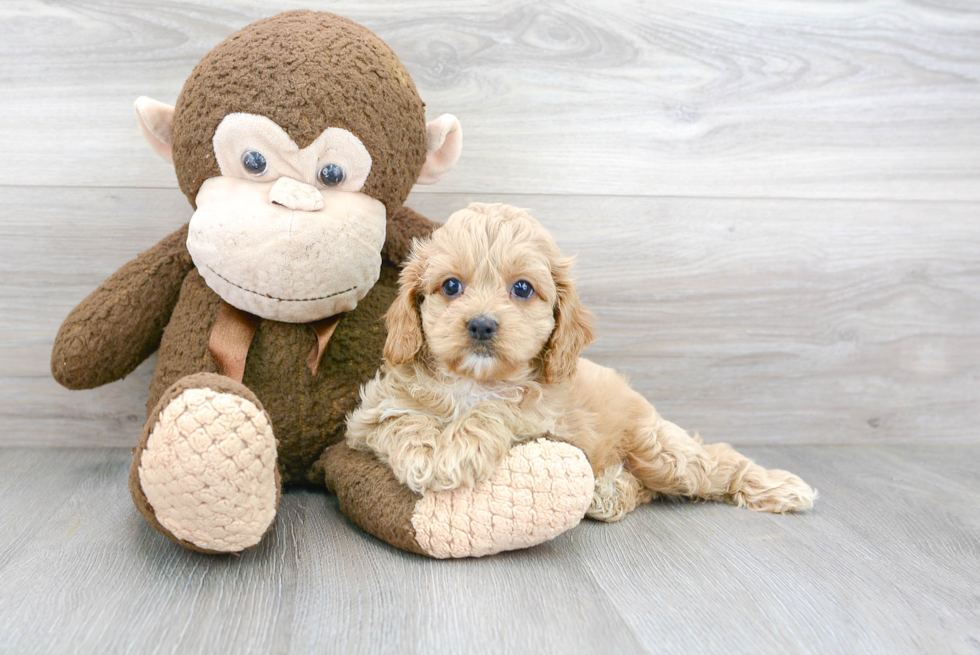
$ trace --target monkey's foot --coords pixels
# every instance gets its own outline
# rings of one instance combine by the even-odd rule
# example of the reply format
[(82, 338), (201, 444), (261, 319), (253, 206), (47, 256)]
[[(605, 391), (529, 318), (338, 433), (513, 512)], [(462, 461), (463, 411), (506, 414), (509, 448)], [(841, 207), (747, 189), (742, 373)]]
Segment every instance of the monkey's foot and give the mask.
[(140, 447), (136, 450), (130, 475), (130, 486), (136, 506), (158, 530), (184, 546), (207, 553), (239, 552), (257, 544), (272, 525), (276, 514), (280, 489), (276, 460), (276, 442), (269, 419), (258, 400), (246, 387), (228, 378), (206, 373), (186, 377), (176, 383), (164, 394), (146, 425)]
[(594, 486), (593, 471), (582, 451), (570, 445), (542, 439), (513, 448), (490, 479), (469, 488), (462, 487), (450, 491), (425, 494), (416, 504), (412, 522), (418, 543), (430, 556), (438, 558), (477, 557), (537, 545), (553, 538), (578, 524), (591, 504)]
[(345, 442), (329, 448), (321, 460), (328, 486), (338, 497), (342, 511), (363, 529), (397, 547), (435, 558), (479, 557), (532, 546), (551, 540), (579, 523), (592, 502), (595, 483), (591, 467), (581, 450), (567, 444), (543, 440), (514, 447), (491, 478), (471, 487), (418, 495), (396, 481), (393, 473), (370, 453), (351, 450)]

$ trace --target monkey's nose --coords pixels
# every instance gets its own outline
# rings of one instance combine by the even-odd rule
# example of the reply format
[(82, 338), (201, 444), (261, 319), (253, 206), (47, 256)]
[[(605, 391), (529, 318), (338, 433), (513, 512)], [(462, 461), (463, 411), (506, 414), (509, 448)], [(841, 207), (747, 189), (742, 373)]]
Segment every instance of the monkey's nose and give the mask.
[(281, 205), (291, 210), (298, 211), (319, 211), (325, 206), (321, 193), (314, 187), (288, 177), (280, 177), (269, 191), (269, 202)]
[(494, 320), (486, 316), (478, 316), (468, 322), (467, 327), (468, 331), (472, 338), (478, 341), (487, 341), (491, 339), (495, 336), (498, 327), (498, 323)]

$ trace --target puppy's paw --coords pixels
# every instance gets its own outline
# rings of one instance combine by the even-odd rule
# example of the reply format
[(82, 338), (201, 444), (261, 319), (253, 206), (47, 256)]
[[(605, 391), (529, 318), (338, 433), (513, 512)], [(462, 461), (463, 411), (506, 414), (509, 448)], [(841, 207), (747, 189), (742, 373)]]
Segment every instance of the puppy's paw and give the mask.
[(435, 465), (429, 489), (433, 491), (442, 491), (455, 489), (461, 487), (471, 488), (477, 484), (489, 478), (497, 468), (500, 458), (496, 453), (491, 453), (477, 444), (454, 444), (437, 452), (435, 460)]
[(810, 509), (818, 493), (796, 475), (784, 470), (755, 467), (746, 471), (742, 478), (732, 485), (732, 496), (735, 504), (755, 511), (777, 513), (795, 512)]
[(441, 442), (435, 453), (435, 464), (428, 490), (445, 491), (462, 487), (471, 488), (492, 476), (509, 450), (514, 440), (513, 434), (503, 423), (498, 414), (485, 411), (481, 406), (475, 406), (464, 418), (447, 428), (440, 438)]
[(587, 513), (588, 517), (597, 520), (609, 522), (619, 521), (641, 504), (648, 502), (653, 499), (653, 493), (644, 487), (636, 477), (624, 469), (624, 465), (620, 463), (606, 468), (595, 481), (595, 486), (592, 503)]
[(399, 482), (405, 485), (415, 493), (422, 494), (433, 487), (435, 475), (435, 460), (433, 446), (426, 444), (410, 444), (401, 448), (396, 456), (389, 457), (389, 465)]
[(490, 477), (496, 469), (497, 459), (478, 448), (467, 448), (451, 445), (436, 447), (428, 445), (404, 446), (397, 455), (389, 459), (389, 464), (397, 479), (414, 492), (420, 494), (450, 490), (462, 487), (472, 487), (477, 483)]

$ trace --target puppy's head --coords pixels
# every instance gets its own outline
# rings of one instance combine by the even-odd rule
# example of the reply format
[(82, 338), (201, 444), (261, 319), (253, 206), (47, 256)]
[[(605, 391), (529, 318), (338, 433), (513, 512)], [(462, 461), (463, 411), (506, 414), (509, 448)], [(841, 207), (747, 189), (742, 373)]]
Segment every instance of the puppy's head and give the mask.
[(417, 242), (400, 278), (400, 293), (387, 315), (388, 333), (384, 357), (390, 365), (405, 364), (424, 354), (445, 371), (478, 380), (508, 380), (536, 374), (545, 382), (559, 382), (573, 373), (579, 352), (593, 340), (591, 314), (582, 307), (570, 277), (571, 259), (562, 257), (556, 243), (537, 221), (523, 211), (508, 205), (473, 204), (451, 216), (428, 240)]

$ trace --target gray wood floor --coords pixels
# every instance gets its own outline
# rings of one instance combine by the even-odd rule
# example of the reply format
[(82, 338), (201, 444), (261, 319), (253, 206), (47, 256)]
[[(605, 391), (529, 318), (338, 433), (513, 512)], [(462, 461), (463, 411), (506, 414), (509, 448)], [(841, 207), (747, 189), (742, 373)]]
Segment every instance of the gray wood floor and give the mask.
[[(5, 0), (0, 3), (0, 306), (0, 620), (0, 653), (119, 652), (649, 652), (980, 653), (980, 212), (980, 5), (962, 0), (839, 3), (717, 0), (522, 2), (251, 0)], [(349, 525), (330, 496), (303, 490), (286, 494), (276, 529), (260, 548), (239, 558), (212, 558), (181, 550), (149, 529), (132, 508), (125, 485), (129, 452), (141, 429), (153, 358), (125, 380), (90, 392), (68, 393), (49, 377), (52, 338), (67, 312), (117, 267), (189, 219), (190, 209), (169, 169), (142, 142), (131, 108), (139, 94), (173, 103), (193, 65), (221, 39), (252, 20), (297, 6), (345, 14), (378, 32), (407, 64), (433, 117), (448, 111), (462, 119), (464, 158), (442, 183), (414, 191), (408, 204), (438, 221), (471, 201), (503, 201), (531, 208), (577, 262), (582, 297), (598, 316), (600, 337), (588, 356), (628, 373), (665, 416), (711, 440), (732, 441), (766, 464), (795, 470), (822, 492), (814, 511), (797, 517), (764, 516), (711, 504), (654, 504), (615, 526), (588, 523), (540, 548), (477, 561), (433, 562), (396, 552)]]
[(434, 561), (397, 551), (359, 531), (340, 514), (332, 497), (303, 489), (285, 494), (276, 527), (259, 548), (238, 558), (205, 556), (179, 548), (153, 531), (130, 504), (126, 482), (129, 453), (123, 449), (0, 449), (0, 651), (7, 653), (99, 652), (206, 653), (336, 652), (557, 653), (966, 653), (980, 650), (980, 476), (977, 472), (980, 446), (753, 447), (746, 452), (764, 464), (790, 468), (818, 487), (821, 497), (813, 512), (797, 516), (762, 515), (718, 504), (657, 503), (640, 508), (620, 524), (586, 523), (541, 547), (480, 560)]

